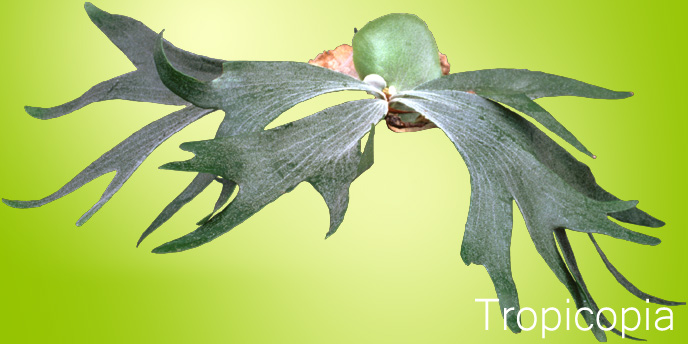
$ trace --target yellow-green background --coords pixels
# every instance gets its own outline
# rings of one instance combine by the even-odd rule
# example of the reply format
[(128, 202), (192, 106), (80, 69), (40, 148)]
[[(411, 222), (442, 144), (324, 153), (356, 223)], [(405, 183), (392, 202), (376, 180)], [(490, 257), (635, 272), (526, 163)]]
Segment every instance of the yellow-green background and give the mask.
[[(301, 185), (225, 236), (201, 248), (179, 254), (153, 255), (149, 250), (194, 229), (194, 223), (208, 212), (219, 189), (215, 185), (135, 249), (136, 239), (157, 214), (190, 181), (192, 174), (157, 170), (157, 165), (191, 156), (177, 148), (181, 142), (210, 138), (221, 118), (218, 113), (197, 122), (165, 143), (146, 161), (121, 191), (82, 228), (73, 227), (75, 220), (97, 200), (112, 176), (100, 178), (67, 197), (38, 209), (19, 210), (0, 205), (0, 341), (54, 343), (188, 342), (231, 343), (422, 343), (541, 342), (540, 328), (517, 335), (502, 330), (496, 305), (491, 308), (490, 331), (484, 331), (483, 306), (473, 299), (496, 297), (491, 282), (482, 266), (465, 266), (458, 255), (469, 202), (469, 177), (459, 154), (439, 130), (397, 135), (378, 126), (375, 166), (352, 185), (350, 206), (344, 223), (330, 240), (323, 240), (328, 224), (327, 207), (310, 185)], [(185, 50), (223, 59), (306, 61), (325, 49), (350, 42), (354, 28), (388, 12), (414, 12), (428, 23), (442, 52), (448, 55), (454, 72), (499, 67), (540, 70), (635, 94), (630, 100), (612, 101), (571, 98), (545, 99), (540, 102), (599, 157), (595, 161), (573, 152), (592, 167), (600, 184), (623, 199), (639, 199), (641, 208), (668, 222), (663, 229), (632, 228), (662, 238), (660, 246), (648, 247), (598, 236), (610, 260), (643, 290), (670, 299), (687, 300), (686, 279), (686, 129), (686, 6), (677, 2), (579, 1), (565, 4), (551, 1), (234, 1), (126, 1), (95, 1), (104, 10), (137, 18)], [(97, 103), (67, 116), (49, 121), (34, 120), (23, 112), (23, 105), (53, 106), (76, 97), (96, 83), (133, 69), (127, 60), (88, 19), (80, 1), (6, 1), (1, 4), (2, 93), (0, 128), (0, 197), (31, 200), (49, 194), (130, 133), (175, 109), (167, 106), (119, 101)], [(536, 252), (518, 213), (514, 225), (512, 263), (522, 307), (556, 307), (565, 311), (568, 294)], [(645, 303), (628, 294), (609, 274), (584, 234), (572, 233), (573, 244), (587, 283), (601, 307), (645, 309)], [(674, 308), (674, 331), (638, 331), (634, 334), (657, 343), (684, 342), (688, 333), (686, 306)], [(287, 115), (293, 119), (352, 97), (338, 94), (301, 106)], [(547, 335), (546, 342), (595, 342), (592, 334), (563, 329)], [(610, 332), (610, 342), (621, 341)]]

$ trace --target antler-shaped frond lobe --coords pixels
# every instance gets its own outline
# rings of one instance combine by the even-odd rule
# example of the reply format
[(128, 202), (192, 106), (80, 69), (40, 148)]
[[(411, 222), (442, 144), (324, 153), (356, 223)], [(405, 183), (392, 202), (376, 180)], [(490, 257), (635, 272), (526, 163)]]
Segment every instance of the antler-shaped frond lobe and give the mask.
[(317, 176), (310, 179), (309, 182), (322, 197), (328, 207), (330, 218), (329, 228), (325, 236), (326, 239), (335, 233), (342, 222), (348, 206), (349, 198), (349, 191), (350, 183), (342, 183), (337, 175), (338, 171), (331, 169), (332, 170), (323, 171), (323, 175)]
[(471, 176), (471, 199), (468, 218), (461, 248), (461, 257), (467, 265), (474, 263), (484, 266), (493, 282), (499, 300), (500, 310), (504, 316), (504, 309), (514, 309), (507, 315), (507, 324), (512, 332), (516, 333), (521, 332), (517, 322), (517, 314), (520, 309), (516, 287), (512, 278), (510, 256), (510, 249), (512, 225), (512, 200), (507, 193), (500, 193), (505, 197), (493, 197), (497, 193), (490, 188), (501, 187), (481, 179), (482, 175)]
[[(571, 264), (575, 263), (575, 259), (566, 256), (566, 263), (559, 253), (554, 236), (559, 232), (563, 232), (563, 229), (555, 226), (549, 221), (547, 217), (541, 217), (542, 214), (538, 212), (537, 206), (531, 202), (520, 202), (519, 207), (524, 219), (531, 238), (538, 252), (548, 265), (560, 281), (568, 290), (574, 300), (577, 309), (586, 308), (592, 310), (593, 314), (586, 312), (581, 313), (587, 324), (591, 326), (591, 329), (597, 339), (601, 341), (606, 341), (606, 336), (603, 330), (597, 326), (596, 316), (598, 308), (583, 282), (577, 267), (571, 268)], [(602, 316), (600, 321), (604, 326), (609, 327), (607, 320)], [(622, 202), (618, 202), (617, 207), (627, 206)]]
[[(224, 109), (226, 115), (217, 133), (216, 138), (226, 137), (260, 131), (284, 111), (301, 102), (324, 93), (342, 90), (363, 90), (383, 97), (374, 87), (353, 78), (322, 68), (306, 64), (289, 62), (233, 62), (225, 64), (223, 76), (210, 82), (189, 74), (180, 66), (166, 58), (175, 51), (170, 51), (160, 38), (156, 44), (155, 59), (158, 71), (168, 87), (185, 99), (202, 107)], [(205, 188), (199, 184), (191, 185), (171, 203), (165, 209), (144, 233), (144, 237), (156, 229)], [(218, 200), (218, 204), (224, 204), (223, 200)], [(199, 179), (209, 179), (208, 175)]]
[(185, 100), (197, 106), (204, 108), (215, 108), (208, 103), (202, 101), (206, 95), (212, 94), (212, 89), (209, 83), (205, 82), (181, 72), (171, 65), (164, 51), (163, 29), (155, 45), (154, 54), (154, 60), (157, 72), (164, 85), (171, 91)]
[(77, 225), (82, 225), (116, 193), (152, 151), (168, 138), (189, 124), (210, 113), (215, 110), (203, 109), (194, 106), (190, 106), (162, 118), (147, 125), (133, 134), (92, 163), (69, 182), (53, 194), (42, 199), (33, 201), (14, 201), (2, 199), (7, 205), (17, 208), (27, 208), (38, 207), (60, 198), (72, 192), (96, 178), (113, 171), (117, 172), (98, 202), (78, 220)]
[(200, 225), (206, 222), (218, 211), (228, 202), (237, 186), (235, 182), (220, 177), (216, 177), (214, 180), (218, 182), (222, 185), (221, 191), (211, 213), (199, 221), (196, 225)]
[(606, 341), (606, 336), (599, 325), (603, 326), (617, 335), (630, 339), (639, 341), (643, 341), (645, 340), (625, 334), (613, 327), (612, 324), (600, 310), (589, 291), (585, 282), (584, 281), (576, 260), (566, 232), (562, 227), (555, 230), (555, 236), (562, 252), (567, 265), (577, 284), (584, 295), (588, 303), (592, 313), (596, 315), (595, 319), (595, 323), (588, 323), (592, 326), (592, 330), (596, 337), (600, 341)]
[(670, 306), (683, 305), (687, 304), (684, 302), (669, 301), (643, 292), (634, 285), (613, 266), (594, 238), (592, 234), (589, 233), (588, 235), (604, 263), (607, 268), (621, 285), (625, 288), (632, 294), (642, 300), (646, 300), (653, 303), (657, 304)]
[(448, 75), (431, 81), (419, 86), (416, 90), (447, 90), (470, 91), (489, 99), (512, 107), (530, 116), (545, 127), (585, 154), (594, 157), (592, 153), (570, 132), (550, 114), (532, 100), (544, 97), (567, 96), (574, 96), (601, 99), (621, 99), (633, 96), (632, 92), (617, 92), (572, 79), (551, 74), (526, 70), (508, 69), (491, 69), (466, 72)]
[(363, 158), (360, 148), (360, 140), (371, 127), (381, 119), (387, 111), (387, 102), (377, 99), (369, 99), (344, 103), (327, 109), (305, 118), (270, 130), (204, 141), (183, 144), (181, 148), (194, 152), (196, 156), (188, 161), (169, 163), (160, 168), (187, 171), (194, 171), (218, 175), (239, 185), (240, 189), (235, 199), (222, 211), (192, 233), (156, 248), (153, 253), (165, 253), (186, 250), (206, 243), (225, 233), (244, 221), (265, 206), (304, 181), (311, 183), (323, 196), (331, 212), (330, 235), (341, 222), (348, 200), (348, 187), (359, 174)]
[[(144, 67), (152, 74), (156, 74), (153, 56), (153, 50), (158, 39), (158, 34), (139, 21), (126, 16), (110, 14), (87, 2), (85, 6), (86, 11), (92, 21), (110, 40), (116, 46), (122, 51), (137, 69)], [(177, 48), (168, 41), (164, 41), (165, 48), (172, 62), (179, 66), (183, 71), (203, 80), (212, 80), (221, 74), (223, 61), (199, 55)]]
[(614, 91), (562, 76), (524, 69), (489, 69), (485, 70), (470, 71), (448, 75), (423, 84), (416, 89), (421, 90), (449, 90), (472, 91), (480, 95), (517, 95), (522, 94), (531, 99), (536, 99), (545, 97), (572, 96), (599, 99), (623, 99), (632, 96), (633, 92), (620, 92)]
[(357, 169), (357, 177), (369, 169), (374, 163), (374, 147), (375, 125), (371, 124), (369, 135), (364, 149), (362, 153), (362, 157)]
[(137, 243), (138, 247), (143, 240), (167, 221), (185, 205), (191, 201), (211, 184), (215, 178), (215, 176), (211, 174), (199, 173), (192, 181), (173, 201), (169, 203), (142, 234)]
[[(571, 274), (564, 260), (560, 254), (553, 233), (556, 229), (541, 219), (531, 216), (524, 216), (525, 222), (531, 238), (538, 252), (562, 284), (566, 287), (573, 299), (577, 309), (586, 308), (593, 309), (593, 305), (589, 301), (584, 292)], [(597, 339), (601, 341), (605, 340), (606, 336), (602, 330), (595, 326), (596, 319), (594, 315), (587, 312), (581, 312), (581, 314), (588, 325), (592, 325), (591, 329)], [(520, 211), (524, 214), (524, 208)]]
[[(127, 57), (136, 66), (136, 70), (97, 84), (81, 96), (71, 101), (61, 105), (49, 108), (45, 108), (26, 106), (25, 110), (33, 117), (41, 119), (50, 119), (65, 115), (92, 103), (107, 100), (118, 99), (174, 105), (185, 105), (189, 104), (165, 87), (158, 76), (153, 59), (153, 51), (158, 35), (140, 22), (126, 16), (114, 15), (99, 9), (90, 3), (85, 3), (85, 10), (93, 22)], [(190, 53), (177, 48), (165, 41), (164, 43), (172, 61), (184, 71), (204, 80), (217, 78), (222, 70), (222, 61)]]
[[(459, 91), (440, 90), (436, 91), (414, 91), (402, 92), (392, 99), (411, 108), (429, 119), (445, 132), (461, 154), (470, 172), (472, 188), (471, 203), (461, 255), (467, 263), (473, 262), (485, 266), (492, 277), (501, 302), (504, 294), (514, 308), (518, 306), (517, 294), (509, 270), (509, 246), (511, 226), (511, 199), (515, 200), (525, 220), (532, 238), (539, 252), (557, 276), (568, 288), (579, 307), (596, 307), (577, 277), (571, 276), (556, 249), (552, 234), (560, 227), (588, 233), (600, 233), (637, 243), (653, 245), (660, 243), (658, 239), (626, 229), (611, 221), (606, 216), (625, 213), (637, 223), (652, 223), (657, 220), (635, 208), (637, 201), (621, 201), (598, 186), (587, 167), (578, 161), (528, 121), (500, 105), (473, 94)], [(601, 330), (596, 330), (598, 339), (605, 339)], [(589, 324), (594, 324), (595, 318), (585, 317)]]
[(158, 45), (155, 55), (155, 59), (161, 78), (167, 87), (184, 99), (198, 106), (206, 108), (222, 109), (227, 113), (226, 124), (222, 123), (231, 133), (223, 133), (217, 136), (227, 136), (247, 132), (245, 128), (258, 130), (264, 127), (285, 111), (299, 103), (319, 95), (331, 92), (347, 90), (355, 90), (366, 91), (384, 100), (384, 95), (377, 88), (347, 75), (324, 68), (305, 63), (291, 62), (263, 62), (241, 61), (225, 62), (222, 75), (211, 81), (201, 81), (178, 70), (168, 61), (163, 47)]
[[(458, 91), (410, 91), (404, 93), (396, 100), (412, 108), (431, 120), (441, 128), (455, 145), (464, 158), (472, 176), (482, 175), (484, 180), (494, 183), (500, 182), (508, 186), (509, 193), (520, 205), (522, 201), (536, 202), (539, 216), (547, 218), (553, 225), (585, 232), (601, 233), (637, 243), (654, 245), (659, 243), (658, 239), (639, 233), (628, 230), (608, 220), (607, 214), (631, 208), (636, 204), (632, 202), (621, 203), (596, 200), (580, 192), (557, 173), (558, 171), (549, 167), (549, 162), (543, 160), (539, 150), (547, 139), (551, 145), (557, 145), (533, 125), (518, 115), (495, 103), (478, 96)], [(537, 140), (540, 144), (532, 144)]]
[[(92, 21), (130, 60), (137, 70), (98, 84), (80, 97), (62, 105), (51, 108), (26, 107), (26, 111), (35, 118), (48, 119), (65, 115), (91, 103), (111, 99), (121, 99), (175, 105), (191, 105), (164, 86), (158, 75), (153, 58), (153, 52), (158, 35), (140, 22), (129, 17), (111, 14), (101, 10), (90, 3), (86, 3), (85, 8)], [(149, 154), (159, 145), (173, 134), (187, 125), (213, 111), (190, 106), (145, 126), (90, 165), (70, 182), (53, 194), (43, 199), (34, 201), (16, 201), (2, 200), (9, 205), (20, 208), (37, 207), (59, 198), (77, 189), (95, 178), (112, 171), (118, 172), (99, 201), (85, 214), (78, 220), (77, 225), (83, 224), (113, 196)], [(222, 61), (193, 54), (177, 48), (165, 40), (163, 44), (171, 59), (181, 70), (203, 80), (211, 80), (220, 75), (222, 70)]]
[[(576, 159), (562, 147), (557, 144), (540, 130), (534, 130), (530, 125), (524, 125), (531, 138), (532, 151), (538, 160), (559, 176), (563, 180), (577, 191), (589, 198), (602, 202), (613, 201), (618, 201), (619, 199), (599, 186), (596, 181), (589, 167)], [(633, 224), (650, 227), (661, 227), (664, 223), (637, 208), (629, 208), (631, 209), (615, 212), (608, 213), (608, 215), (620, 221)]]
[[(350, 183), (343, 184), (339, 181), (339, 177), (333, 172), (339, 172), (335, 170), (326, 171), (324, 170), (322, 175), (317, 176), (308, 180), (311, 184), (321, 195), (327, 204), (330, 216), (330, 227), (325, 237), (326, 239), (335, 233), (342, 222), (348, 206), (349, 196), (349, 187)], [(374, 143), (375, 125), (371, 124), (369, 136), (356, 168), (356, 179), (373, 165), (374, 159)], [(358, 148), (360, 151), (360, 142)]]

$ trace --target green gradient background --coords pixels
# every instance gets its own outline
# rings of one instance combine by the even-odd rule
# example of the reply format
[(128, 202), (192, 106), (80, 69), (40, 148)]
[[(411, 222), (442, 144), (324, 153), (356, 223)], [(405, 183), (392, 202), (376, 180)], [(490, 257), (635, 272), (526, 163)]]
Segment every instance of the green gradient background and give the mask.
[[(164, 206), (191, 180), (192, 174), (157, 170), (157, 165), (191, 156), (177, 148), (181, 142), (210, 138), (221, 118), (218, 113), (195, 123), (160, 147), (110, 202), (81, 229), (72, 224), (97, 200), (112, 176), (100, 178), (67, 197), (38, 209), (18, 210), (0, 205), (1, 254), (0, 342), (86, 343), (156, 342), (319, 343), (473, 343), (497, 341), (525, 343), (541, 340), (540, 328), (517, 335), (502, 330), (496, 305), (491, 308), (490, 331), (484, 331), (483, 305), (473, 299), (496, 297), (490, 280), (482, 266), (464, 266), (458, 254), (469, 202), (469, 176), (457, 152), (439, 129), (411, 134), (394, 134), (379, 126), (374, 167), (352, 186), (348, 214), (337, 234), (324, 242), (329, 217), (324, 203), (310, 185), (301, 185), (227, 235), (199, 249), (172, 255), (153, 255), (149, 250), (194, 229), (193, 224), (208, 212), (219, 190), (218, 185), (188, 206), (136, 249), (135, 240)], [(635, 94), (631, 99), (616, 101), (562, 98), (539, 101), (599, 157), (594, 161), (577, 152), (573, 153), (590, 165), (600, 184), (623, 199), (640, 199), (640, 207), (668, 223), (663, 229), (632, 228), (662, 238), (660, 246), (648, 247), (597, 236), (613, 263), (644, 291), (670, 299), (688, 300), (686, 269), (686, 135), (685, 86), (687, 77), (685, 4), (629, 6), (627, 1), (559, 3), (548, 1), (460, 1), (448, 6), (444, 1), (257, 2), (201, 1), (96, 1), (103, 10), (140, 19), (154, 30), (166, 29), (166, 38), (185, 50), (225, 59), (306, 61), (325, 49), (350, 42), (354, 28), (388, 12), (414, 12), (428, 23), (442, 52), (449, 56), (453, 72), (500, 67), (540, 70)], [(94, 104), (68, 116), (48, 121), (36, 120), (23, 113), (23, 105), (52, 106), (74, 98), (98, 82), (133, 69), (127, 60), (90, 22), (79, 1), (2, 2), (2, 94), (0, 196), (15, 199), (38, 199), (57, 189), (88, 164), (137, 129), (175, 109), (167, 106), (118, 101)], [(522, 307), (557, 307), (564, 312), (568, 294), (534, 249), (519, 214), (514, 223), (512, 263)], [(600, 307), (644, 309), (645, 303), (633, 297), (615, 282), (584, 235), (572, 233), (572, 241), (588, 284)], [(637, 331), (633, 334), (658, 343), (680, 343), (688, 337), (686, 306), (674, 308), (674, 331)], [(297, 107), (282, 123), (352, 97), (338, 93)], [(546, 342), (596, 342), (592, 334), (563, 328), (547, 335)], [(609, 332), (610, 342), (622, 340)]]

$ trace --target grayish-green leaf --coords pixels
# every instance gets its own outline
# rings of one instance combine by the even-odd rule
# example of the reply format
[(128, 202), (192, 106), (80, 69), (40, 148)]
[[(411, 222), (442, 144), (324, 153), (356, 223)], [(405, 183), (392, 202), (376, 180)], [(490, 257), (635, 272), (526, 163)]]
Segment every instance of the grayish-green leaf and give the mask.
[(357, 174), (359, 176), (366, 171), (373, 165), (374, 161), (374, 144), (375, 126), (371, 125), (369, 136), (364, 149), (358, 169)]
[(426, 83), (418, 87), (417, 90), (446, 90), (471, 91), (481, 96), (512, 107), (531, 117), (548, 129), (585, 154), (594, 157), (592, 153), (570, 132), (550, 114), (532, 100), (544, 97), (567, 96), (574, 96), (601, 99), (621, 99), (633, 96), (632, 92), (618, 92), (595, 86), (576, 80), (556, 75), (521, 69), (491, 69), (465, 72), (444, 76)]
[(98, 202), (77, 221), (77, 226), (82, 225), (116, 193), (152, 151), (168, 138), (189, 124), (210, 113), (215, 110), (209, 109), (203, 109), (193, 106), (188, 106), (149, 124), (133, 134), (92, 163), (69, 182), (53, 194), (39, 200), (29, 201), (17, 201), (2, 199), (5, 204), (17, 208), (28, 208), (41, 206), (60, 198), (74, 191), (89, 182), (109, 172), (117, 172)]
[[(158, 35), (140, 22), (129, 17), (111, 14), (101, 10), (87, 2), (85, 6), (86, 11), (92, 21), (129, 59), (135, 66), (136, 70), (97, 84), (81, 96), (74, 100), (52, 108), (43, 108), (27, 106), (26, 110), (31, 116), (41, 119), (49, 119), (65, 115), (92, 103), (105, 100), (118, 99), (174, 105), (185, 105), (189, 104), (165, 87), (158, 76), (153, 59), (153, 51)], [(165, 46), (171, 60), (183, 71), (203, 80), (211, 80), (220, 75), (223, 61), (193, 54), (177, 48), (165, 41)]]
[[(577, 309), (584, 308), (593, 309), (594, 307), (579, 284), (569, 270), (564, 260), (560, 254), (553, 233), (553, 229), (545, 221), (541, 221), (537, 218), (530, 217), (526, 217), (525, 220), (528, 231), (537, 250), (562, 284), (567, 288), (573, 299)], [(593, 325), (591, 329), (593, 333), (598, 340), (603, 340), (607, 337), (598, 327), (594, 326), (596, 320), (594, 315), (584, 311), (581, 314), (587, 324)]]
[(386, 102), (378, 99), (370, 99), (349, 102), (329, 108), (305, 118), (270, 130), (204, 141), (183, 144), (182, 148), (197, 154), (191, 160), (167, 164), (161, 168), (185, 171), (193, 171), (217, 175), (237, 183), (240, 187), (237, 197), (222, 211), (192, 233), (156, 248), (153, 253), (165, 253), (187, 250), (208, 242), (227, 232), (285, 193), (290, 191), (303, 181), (309, 182), (323, 197), (330, 211), (330, 228), (327, 235), (334, 233), (342, 220), (348, 204), (348, 190), (351, 183), (358, 175), (361, 162), (360, 140), (374, 123), (378, 122), (386, 112)]
[[(155, 55), (155, 59), (160, 76), (168, 87), (185, 99), (200, 106), (225, 110), (226, 115), (217, 133), (216, 138), (228, 137), (262, 130), (279, 115), (296, 104), (321, 94), (344, 90), (363, 90), (382, 97), (377, 89), (352, 77), (323, 68), (303, 63), (289, 62), (229, 62), (225, 65), (223, 75), (214, 80), (207, 82), (201, 81), (192, 74), (186, 75), (183, 70), (177, 70), (167, 58), (168, 50), (160, 44), (163, 42), (160, 35)], [(209, 183), (204, 185), (198, 183), (188, 186), (179, 196), (168, 205), (143, 234), (141, 240), (165, 222), (182, 207), (206, 188)], [(214, 212), (224, 203), (231, 193), (228, 188), (223, 193), (217, 203)], [(203, 224), (210, 219), (211, 213), (198, 223)]]
[(201, 225), (209, 221), (212, 216), (224, 206), (230, 198), (236, 188), (236, 183), (217, 176), (214, 180), (222, 184), (221, 192), (216, 202), (212, 212), (196, 223), (196, 225)]
[[(191, 105), (165, 87), (158, 76), (153, 57), (153, 52), (159, 36), (140, 22), (129, 17), (111, 14), (101, 10), (90, 3), (85, 3), (85, 9), (91, 20), (131, 61), (137, 70), (103, 82), (95, 86), (79, 98), (59, 106), (48, 108), (26, 107), (27, 112), (36, 118), (47, 119), (58, 117), (74, 111), (93, 102), (112, 99), (122, 99), (176, 105)], [(113, 196), (149, 154), (167, 138), (190, 123), (211, 112), (193, 106), (189, 106), (143, 128), (115, 147), (90, 165), (70, 182), (53, 194), (40, 200), (32, 201), (16, 201), (2, 200), (7, 204), (17, 208), (37, 207), (59, 198), (77, 189), (92, 180), (108, 172), (117, 171), (116, 175), (100, 199), (76, 224), (80, 225), (84, 223)], [(182, 70), (200, 79), (209, 80), (220, 75), (223, 61), (193, 54), (177, 48), (167, 41), (163, 41), (171, 59)], [(160, 214), (164, 217), (172, 214)]]
[[(586, 301), (584, 290), (572, 284), (552, 239), (553, 233), (559, 227), (589, 233), (599, 233), (638, 243), (654, 245), (659, 243), (658, 239), (623, 228), (606, 217), (615, 213), (633, 211), (637, 202), (618, 200), (595, 184), (589, 170), (528, 121), (500, 105), (476, 95), (458, 91), (404, 91), (392, 99), (413, 109), (432, 121), (445, 132), (461, 154), (469, 170), (472, 188), (471, 202), (461, 255), (465, 262), (484, 265), (494, 282), (501, 308), (518, 307), (518, 296), (511, 277), (509, 247), (511, 227), (511, 201), (516, 200), (537, 249), (561, 281), (565, 284), (580, 307), (593, 303)], [(651, 217), (635, 209), (634, 215), (646, 220)], [(507, 318), (510, 327), (514, 330), (515, 319)]]
[(236, 187), (236, 183), (232, 181), (223, 178), (217, 177), (214, 179), (222, 185), (221, 192), (215, 205), (213, 209), (213, 213), (221, 209), (227, 202), (231, 197)]
[(524, 69), (488, 69), (451, 74), (429, 82), (418, 87), (418, 90), (445, 90), (449, 89), (465, 91), (472, 91), (480, 95), (516, 95), (523, 94), (532, 99), (536, 99), (544, 97), (573, 96), (600, 99), (624, 99), (634, 94), (630, 92), (618, 92), (592, 85), (576, 80), (552, 74)]
[(425, 23), (419, 18), (412, 14), (396, 14), (384, 15), (368, 23), (355, 34), (352, 43), (354, 65), (361, 79), (373, 73), (382, 76), (389, 88), (394, 87), (398, 90), (407, 90), (442, 76), (438, 53), (438, 49), (433, 36)]
[(207, 173), (198, 173), (189, 185), (174, 199), (169, 203), (142, 234), (137, 243), (137, 247), (142, 241), (166, 222), (184, 206), (190, 202), (207, 188), (214, 180), (222, 183), (222, 189), (220, 194), (211, 213), (206, 216), (196, 224), (201, 225), (208, 221), (216, 212), (224, 206), (234, 192), (236, 185), (233, 181), (226, 180)]
[(184, 99), (199, 107), (225, 110), (226, 116), (218, 133), (218, 137), (224, 137), (261, 130), (282, 113), (297, 104), (319, 95), (331, 92), (347, 90), (361, 90), (385, 98), (378, 89), (368, 84), (344, 74), (321, 67), (299, 62), (264, 62), (238, 61), (226, 62), (223, 66), (223, 72), (221, 76), (211, 81), (201, 81), (176, 69), (167, 58), (162, 43), (155, 50), (155, 59), (159, 74), (164, 84), (171, 90)]
[(610, 201), (594, 199), (579, 191), (558, 173), (565, 169), (561, 164), (570, 164), (572, 168), (576, 167), (575, 159), (552, 162), (545, 158), (556, 144), (533, 125), (502, 106), (478, 96), (458, 91), (437, 91), (431, 92), (409, 91), (401, 94), (395, 100), (407, 105), (434, 122), (444, 131), (460, 152), (471, 173), (472, 184), (491, 186), (485, 191), (493, 193), (494, 197), (510, 194), (522, 208), (522, 201), (533, 202), (540, 218), (547, 219), (558, 226), (584, 232), (600, 233), (643, 244), (658, 244), (660, 240), (624, 228), (607, 219), (607, 214), (624, 211), (633, 208), (637, 202)]
[[(592, 326), (592, 330), (598, 340), (602, 342), (606, 341), (606, 336), (603, 330), (598, 325), (598, 324), (611, 329), (612, 332), (622, 337), (622, 332), (612, 327), (611, 323), (600, 310), (590, 293), (585, 282), (584, 281), (571, 246), (564, 228), (557, 228), (555, 231), (555, 235), (563, 254), (568, 267), (575, 279), (580, 289), (583, 293), (592, 312), (599, 317), (599, 324), (596, 317), (594, 323), (587, 322)], [(625, 335), (625, 338), (641, 341), (645, 340), (638, 338), (629, 335)]]
[[(550, 96), (574, 96), (608, 99), (627, 98), (633, 93), (613, 91), (555, 75), (525, 70), (496, 69), (461, 73), (442, 77), (435, 41), (424, 22), (414, 15), (394, 14), (378, 18), (361, 29), (354, 37), (354, 62), (361, 78), (367, 76), (368, 83), (327, 69), (296, 62), (224, 62), (179, 50), (133, 18), (109, 14), (86, 2), (85, 8), (92, 21), (130, 60), (137, 70), (98, 84), (77, 99), (53, 108), (26, 107), (27, 113), (42, 120), (58, 117), (100, 100), (119, 99), (187, 106), (142, 128), (87, 167), (56, 193), (37, 201), (2, 201), (17, 208), (37, 207), (67, 194), (105, 173), (117, 172), (99, 201), (76, 223), (80, 226), (105, 204), (156, 147), (183, 127), (219, 108), (226, 113), (214, 140), (182, 144), (182, 148), (197, 154), (188, 161), (167, 164), (163, 168), (199, 172), (191, 183), (162, 212), (142, 234), (139, 243), (206, 188), (214, 180), (222, 183), (222, 190), (212, 212), (198, 223), (201, 228), (155, 249), (156, 253), (176, 252), (200, 246), (230, 230), (305, 180), (321, 194), (329, 209), (330, 223), (326, 238), (334, 233), (342, 222), (348, 206), (350, 184), (374, 163), (374, 126), (387, 112), (386, 96), (379, 90), (385, 86), (404, 91), (391, 98), (404, 121), (414, 121), (420, 112), (445, 132), (464, 158), (471, 176), (471, 203), (461, 250), (463, 262), (484, 265), (494, 284), (502, 309), (513, 308), (505, 321), (514, 333), (520, 331), (516, 319), (519, 308), (518, 292), (512, 277), (510, 250), (513, 202), (517, 203), (538, 252), (572, 296), (578, 308), (587, 307), (593, 311), (581, 313), (599, 341), (607, 339), (595, 316), (599, 309), (586, 286), (567, 237), (566, 228), (587, 233), (608, 269), (631, 294), (664, 305), (677, 305), (685, 303), (664, 300), (640, 291), (612, 265), (591, 234), (598, 233), (643, 244), (657, 245), (658, 239), (623, 228), (607, 218), (652, 227), (660, 227), (664, 223), (637, 209), (635, 201), (621, 201), (597, 185), (589, 169), (525, 119), (495, 102), (520, 110), (581, 151), (593, 156), (576, 138), (533, 99)], [(286, 110), (317, 95), (340, 90), (362, 90), (379, 98), (350, 102), (327, 109), (309, 117), (267, 131), (263, 128)], [(235, 199), (223, 210), (238, 185), (242, 186)], [(371, 130), (363, 153), (360, 139)], [(610, 322), (601, 314), (601, 324), (610, 328)]]
[(493, 185), (489, 183), (480, 183), (471, 173), (471, 199), (466, 227), (461, 248), (461, 256), (465, 264), (469, 265), (473, 263), (484, 266), (493, 282), (500, 304), (500, 310), (504, 316), (504, 309), (514, 308), (513, 312), (509, 313), (507, 317), (507, 325), (513, 332), (518, 333), (520, 329), (517, 323), (517, 314), (520, 309), (516, 287), (512, 278), (510, 258), (510, 251), (512, 220), (512, 199), (510, 195), (492, 189)]
[(191, 201), (215, 180), (215, 176), (211, 174), (199, 173), (194, 178), (190, 184), (171, 202), (169, 203), (142, 234), (137, 243), (137, 246), (154, 231), (167, 221), (185, 205)]
[(647, 300), (650, 302), (662, 305), (673, 306), (687, 304), (684, 302), (668, 301), (643, 292), (634, 285), (622, 274), (614, 266), (609, 260), (594, 238), (592, 234), (588, 234), (603, 262), (608, 269), (620, 284), (632, 294), (642, 300)]

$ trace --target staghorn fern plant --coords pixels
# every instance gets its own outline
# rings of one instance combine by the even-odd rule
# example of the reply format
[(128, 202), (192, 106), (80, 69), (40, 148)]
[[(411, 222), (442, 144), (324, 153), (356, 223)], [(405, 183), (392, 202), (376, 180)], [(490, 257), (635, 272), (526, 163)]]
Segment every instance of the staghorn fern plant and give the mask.
[[(660, 227), (664, 223), (636, 208), (636, 201), (621, 201), (597, 185), (589, 168), (506, 105), (528, 116), (582, 152), (594, 158), (591, 152), (533, 99), (556, 96), (574, 96), (603, 99), (624, 99), (633, 93), (616, 92), (560, 76), (525, 70), (497, 69), (447, 74), (447, 65), (425, 23), (413, 14), (390, 14), (370, 22), (353, 36), (352, 50), (342, 49), (356, 68), (328, 65), (329, 69), (305, 63), (225, 61), (199, 56), (177, 48), (136, 20), (107, 13), (86, 2), (87, 15), (130, 60), (137, 70), (98, 84), (77, 99), (53, 108), (25, 107), (30, 116), (47, 120), (71, 113), (91, 103), (111, 99), (120, 99), (186, 106), (146, 126), (97, 159), (58, 191), (38, 201), (2, 201), (15, 208), (37, 207), (56, 200), (104, 174), (115, 171), (115, 177), (96, 204), (76, 222), (80, 226), (98, 211), (120, 188), (155, 148), (183, 127), (219, 109), (226, 114), (213, 140), (185, 143), (181, 147), (196, 154), (191, 160), (166, 164), (163, 168), (197, 173), (193, 181), (176, 197), (141, 235), (138, 244), (215, 181), (222, 184), (222, 191), (210, 214), (200, 221), (198, 230), (153, 249), (155, 253), (180, 252), (206, 243), (229, 231), (302, 182), (307, 181), (322, 195), (330, 211), (330, 225), (326, 238), (335, 233), (347, 212), (349, 184), (373, 165), (374, 125), (384, 119), (390, 129), (400, 132), (439, 128), (450, 138), (465, 161), (471, 176), (471, 204), (461, 251), (464, 263), (484, 265), (494, 284), (502, 309), (520, 307), (510, 268), (511, 215), (513, 201), (517, 203), (538, 252), (569, 291), (578, 306), (600, 311), (583, 281), (565, 229), (587, 233), (608, 269), (625, 288), (638, 297), (664, 306), (684, 303), (664, 300), (641, 292), (614, 268), (595, 241), (593, 232), (642, 244), (657, 245), (658, 239), (626, 229), (607, 218), (650, 227)], [(268, 131), (263, 129), (286, 110), (303, 101), (325, 93), (346, 90), (363, 90), (374, 98), (344, 103)], [(592, 314), (582, 313), (597, 339), (604, 342), (606, 335)], [(515, 312), (509, 312), (506, 320), (512, 332), (520, 332)], [(370, 134), (363, 150), (361, 141), (365, 134)], [(601, 324), (609, 328), (610, 322), (602, 316)], [(238, 184), (240, 190), (226, 207)]]

